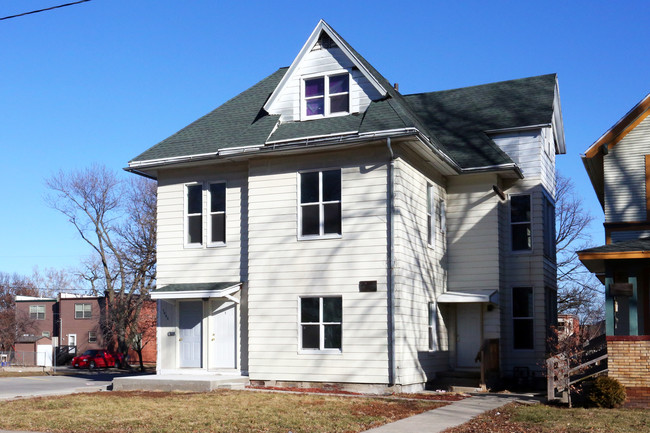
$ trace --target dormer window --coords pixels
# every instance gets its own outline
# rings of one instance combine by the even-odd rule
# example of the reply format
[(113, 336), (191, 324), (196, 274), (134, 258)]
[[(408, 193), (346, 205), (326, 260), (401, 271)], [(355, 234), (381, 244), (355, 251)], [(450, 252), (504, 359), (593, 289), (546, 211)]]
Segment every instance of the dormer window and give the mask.
[(304, 118), (316, 118), (349, 113), (349, 73), (337, 74), (313, 77), (304, 79), (304, 89), (303, 93), (304, 105)]

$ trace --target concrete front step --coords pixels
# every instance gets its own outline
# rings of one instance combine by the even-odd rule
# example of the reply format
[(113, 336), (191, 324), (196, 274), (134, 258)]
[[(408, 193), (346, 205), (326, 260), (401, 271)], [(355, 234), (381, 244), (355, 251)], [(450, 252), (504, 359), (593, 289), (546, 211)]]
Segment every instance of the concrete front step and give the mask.
[(157, 375), (130, 377), (115, 378), (112, 383), (113, 387), (113, 391), (129, 391), (134, 390), (157, 391), (178, 391), (209, 392), (218, 389), (244, 389), (249, 383), (248, 377), (232, 375)]

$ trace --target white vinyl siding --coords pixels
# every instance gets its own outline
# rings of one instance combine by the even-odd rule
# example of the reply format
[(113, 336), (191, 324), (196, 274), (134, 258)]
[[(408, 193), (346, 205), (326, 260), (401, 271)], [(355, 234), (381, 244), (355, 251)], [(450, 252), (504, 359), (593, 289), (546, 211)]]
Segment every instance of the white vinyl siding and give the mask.
[(650, 117), (647, 117), (610, 150), (604, 157), (605, 209), (605, 222), (609, 223), (616, 222), (635, 222), (644, 221), (648, 218), (646, 214), (645, 161), (645, 155), (650, 153)]
[[(448, 368), (448, 330), (441, 311), (435, 307), (430, 313), (430, 304), (445, 290), (446, 268), (444, 240), (445, 236), (440, 219), (440, 203), (446, 199), (444, 180), (437, 172), (419, 166), (419, 161), (403, 148), (396, 148), (396, 152), (403, 156), (395, 161), (395, 186), (394, 238), (395, 264), (394, 272), (395, 284), (395, 325), (396, 357), (398, 376), (395, 381), (402, 385), (422, 383), (433, 378), (435, 374)], [(430, 331), (434, 331), (435, 350), (431, 350), (431, 340)], [(435, 315), (434, 323), (438, 325), (434, 330), (431, 326), (431, 313)], [(431, 226), (433, 242), (428, 241)], [(433, 222), (429, 225), (429, 211)]]
[(306, 54), (286, 84), (283, 93), (279, 95), (275, 102), (270, 108), (270, 114), (279, 114), (281, 122), (290, 121), (297, 121), (301, 119), (301, 111), (302, 89), (304, 77), (314, 76), (332, 71), (346, 71), (350, 73), (349, 92), (349, 113), (364, 112), (372, 100), (381, 98), (378, 93), (365, 77), (343, 53), (339, 48), (326, 49), (314, 50)]
[[(158, 182), (157, 255), (157, 283), (159, 287), (174, 283), (206, 283), (224, 281), (246, 281), (247, 227), (246, 210), (247, 164), (232, 164), (206, 167), (193, 170), (160, 170)], [(226, 186), (225, 221), (226, 242), (218, 248), (185, 248), (185, 185), (197, 179), (203, 180), (207, 184), (225, 182)], [(208, 218), (202, 218), (202, 233), (208, 233)], [(208, 192), (204, 190), (206, 198), (203, 213), (208, 215)]]
[[(388, 383), (386, 278), (387, 224), (386, 151), (383, 145), (379, 151), (357, 147), (353, 152), (326, 153), (298, 158), (286, 157), (251, 162), (249, 184), (249, 228), (250, 232), (249, 255), (249, 375), (252, 380), (269, 380)], [(298, 240), (299, 172), (341, 166), (342, 234), (340, 238), (305, 242)], [(340, 353), (305, 352), (299, 348), (299, 298), (306, 296), (341, 296), (344, 300), (342, 331), (342, 348)], [(359, 281), (377, 281), (377, 292), (359, 292)]]
[[(555, 192), (555, 158), (554, 139), (551, 127), (545, 127), (543, 128), (515, 132), (496, 134), (491, 135), (492, 140), (519, 166), (526, 180), (530, 180), (534, 179), (540, 182), (548, 192)], [(552, 149), (552, 153), (547, 151)], [(554, 193), (550, 196), (554, 197)]]
[(492, 185), (497, 184), (496, 175), (474, 175), (449, 179), (447, 191), (447, 232), (449, 276), (448, 280), (449, 290), (458, 291), (499, 287), (499, 254), (495, 254), (499, 247), (499, 230), (495, 230), (499, 225), (499, 214), (497, 210), (498, 197), (492, 189)]

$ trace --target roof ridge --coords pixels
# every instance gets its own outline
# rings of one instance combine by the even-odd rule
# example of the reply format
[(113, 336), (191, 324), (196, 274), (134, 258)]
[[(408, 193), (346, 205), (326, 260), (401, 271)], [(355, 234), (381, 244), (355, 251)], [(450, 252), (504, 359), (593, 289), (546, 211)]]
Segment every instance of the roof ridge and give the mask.
[(423, 92), (413, 93), (402, 95), (405, 97), (413, 96), (434, 94), (448, 92), (463, 90), (468, 90), (476, 88), (507, 83), (510, 83), (538, 78), (544, 77), (548, 77), (552, 76), (557, 77), (557, 73), (550, 73), (527, 77), (523, 77), (509, 80), (503, 80), (499, 81), (480, 84), (469, 86), (459, 87), (428, 92)]

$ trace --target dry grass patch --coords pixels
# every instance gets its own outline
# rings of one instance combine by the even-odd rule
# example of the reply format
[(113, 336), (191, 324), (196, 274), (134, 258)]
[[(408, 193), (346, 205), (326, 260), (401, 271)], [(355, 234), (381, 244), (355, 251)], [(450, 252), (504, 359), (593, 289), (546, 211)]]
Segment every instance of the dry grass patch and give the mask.
[(113, 392), (107, 393), (78, 394), (66, 396), (18, 400), (0, 403), (0, 429), (30, 430), (58, 432), (116, 432), (256, 432), (275, 433), (358, 432), (444, 405), (439, 402), (346, 397), (237, 391), (219, 391), (210, 393)]
[(11, 377), (21, 377), (40, 376), (44, 376), (48, 375), (47, 373), (38, 371), (0, 371), (0, 378)]
[(616, 409), (571, 409), (559, 407), (542, 405), (529, 406), (515, 404), (511, 404), (502, 408), (491, 411), (461, 426), (446, 430), (445, 433), (638, 433), (650, 431), (650, 412), (642, 410)]

